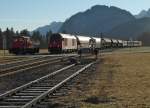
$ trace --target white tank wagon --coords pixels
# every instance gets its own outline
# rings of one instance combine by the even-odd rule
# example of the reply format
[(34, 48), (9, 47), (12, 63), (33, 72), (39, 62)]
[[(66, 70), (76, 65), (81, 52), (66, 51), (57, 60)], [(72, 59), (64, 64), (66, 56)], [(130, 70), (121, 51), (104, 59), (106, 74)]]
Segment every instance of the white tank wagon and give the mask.
[(98, 38), (94, 37), (92, 38), (94, 39), (96, 43), (95, 44), (95, 48), (97, 49), (101, 49), (102, 45), (102, 38)]
[(78, 50), (81, 50), (85, 52), (89, 52), (91, 47), (93, 43), (91, 43), (90, 39), (91, 41), (91, 37), (81, 36), (77, 35), (79, 36), (76, 36), (78, 40)]
[(141, 47), (142, 45), (142, 41), (134, 41), (133, 43), (133, 47)]
[(118, 45), (118, 41), (115, 39), (111, 39), (111, 46), (112, 48), (116, 48)]
[(140, 41), (123, 41), (123, 47), (138, 47), (142, 46), (142, 42)]
[(138, 47), (142, 46), (142, 42), (140, 41), (127, 41), (128, 47)]
[(123, 48), (128, 47), (128, 41), (123, 41), (123, 47), (125, 47)]
[(101, 48), (105, 49), (106, 48), (111, 48), (112, 41), (110, 40), (112, 39), (106, 38), (102, 38), (102, 42), (101, 40), (102, 44)]
[(118, 48), (122, 48), (123, 46), (123, 40), (117, 40), (118, 42), (118, 46), (117, 44)]

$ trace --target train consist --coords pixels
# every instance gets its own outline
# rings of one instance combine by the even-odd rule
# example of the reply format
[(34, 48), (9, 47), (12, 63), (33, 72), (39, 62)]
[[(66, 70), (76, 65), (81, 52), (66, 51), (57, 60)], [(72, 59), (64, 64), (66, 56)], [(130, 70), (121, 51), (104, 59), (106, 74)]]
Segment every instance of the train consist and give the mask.
[[(113, 39), (105, 38), (91, 37), (87, 36), (73, 35), (69, 34), (55, 33), (57, 34), (52, 34), (49, 41), (48, 47), (48, 51), (51, 53), (63, 53), (76, 52), (80, 50), (81, 50), (84, 52), (90, 52), (95, 50), (96, 49), (101, 50), (99, 49), (117, 48), (133, 47), (137, 47), (142, 46), (142, 42), (140, 41), (128, 41)], [(9, 52), (17, 55), (18, 54), (32, 54), (39, 53), (39, 48), (40, 42), (38, 41), (32, 40), (30, 37), (26, 36), (18, 36), (20, 37), (15, 37), (12, 42), (11, 48), (9, 48)]]
[(59, 53), (68, 52), (72, 52), (80, 50), (85, 51), (90, 51), (95, 49), (99, 49), (116, 48), (133, 47), (138, 47), (142, 46), (142, 42), (140, 41), (128, 41), (120, 40), (105, 38), (92, 37), (76, 35), (67, 34), (57, 33), (58, 34), (53, 34), (50, 38), (49, 44), (48, 47), (48, 51), (51, 53)]
[(20, 37), (15, 37), (12, 42), (11, 48), (9, 48), (9, 53), (16, 54), (16, 55), (19, 54), (32, 54), (39, 53), (39, 48), (40, 42), (39, 41), (35, 41), (30, 38), (31, 37), (23, 36), (18, 36)]

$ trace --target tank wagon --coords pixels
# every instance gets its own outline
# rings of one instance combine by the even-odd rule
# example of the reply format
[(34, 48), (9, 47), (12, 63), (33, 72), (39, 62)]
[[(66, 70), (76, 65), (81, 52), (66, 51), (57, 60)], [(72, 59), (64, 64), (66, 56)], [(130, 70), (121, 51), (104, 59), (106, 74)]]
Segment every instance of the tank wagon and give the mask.
[(140, 41), (127, 41), (128, 47), (138, 47), (142, 46), (142, 42)]
[(77, 46), (78, 44), (77, 50), (82, 50), (82, 52), (84, 52), (89, 53), (91, 49), (92, 50), (94, 47), (95, 39), (94, 41), (91, 37), (85, 36), (78, 36), (80, 35), (76, 36), (76, 37), (78, 41)]
[(26, 36), (20, 36), (13, 38), (12, 44), (10, 49), (9, 47), (9, 53), (16, 54), (32, 54), (39, 53), (39, 48), (40, 42), (38, 41), (32, 40), (30, 37)]
[(102, 38), (101, 45), (102, 43), (101, 48), (101, 49), (105, 49), (110, 48), (112, 47), (112, 43), (111, 39), (107, 38)]
[(123, 40), (117, 40), (118, 44), (117, 45), (118, 48), (123, 48)]
[(115, 39), (111, 39), (111, 44), (112, 48), (117, 48), (118, 46), (118, 41)]

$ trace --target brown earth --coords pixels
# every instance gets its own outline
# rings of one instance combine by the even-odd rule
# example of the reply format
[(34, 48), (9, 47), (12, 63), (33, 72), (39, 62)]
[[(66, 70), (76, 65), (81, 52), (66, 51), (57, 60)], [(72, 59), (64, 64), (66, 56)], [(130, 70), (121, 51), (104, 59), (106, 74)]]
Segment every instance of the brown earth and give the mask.
[(104, 55), (101, 59), (101, 63), (96, 65), (96, 71), (93, 71), (93, 75), (91, 74), (87, 76), (85, 76), (76, 82), (76, 86), (74, 86), (68, 96), (64, 97), (61, 100), (68, 104), (69, 103), (78, 107), (83, 108), (150, 108), (150, 58), (150, 54), (148, 53), (131, 53), (126, 54), (118, 54)]

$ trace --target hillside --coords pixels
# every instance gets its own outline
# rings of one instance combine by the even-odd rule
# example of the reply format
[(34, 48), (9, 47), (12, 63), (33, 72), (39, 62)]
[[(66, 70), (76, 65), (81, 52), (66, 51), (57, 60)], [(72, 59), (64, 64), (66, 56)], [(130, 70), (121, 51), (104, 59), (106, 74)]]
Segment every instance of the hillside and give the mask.
[(143, 10), (137, 15), (134, 16), (139, 19), (139, 18), (150, 17), (150, 8), (149, 10), (145, 11), (147, 10)]
[(123, 23), (134, 20), (135, 18), (134, 16), (127, 11), (120, 9), (116, 7), (111, 6), (111, 7), (99, 5), (95, 5), (97, 6), (93, 6), (91, 9), (84, 11), (86, 12), (81, 12), (74, 15), (64, 22), (64, 23), (59, 31), (61, 32), (72, 33), (78, 34), (91, 35), (100, 34), (102, 32), (104, 33), (109, 31), (113, 28)]
[(126, 23), (120, 25), (114, 28), (110, 31), (108, 36), (116, 38), (124, 39), (128, 39), (130, 38), (135, 39), (139, 36), (145, 32), (149, 32), (150, 30), (150, 18), (140, 18), (142, 19), (133, 20), (135, 21), (130, 21)]

